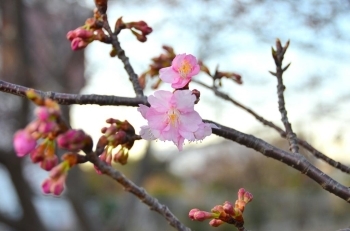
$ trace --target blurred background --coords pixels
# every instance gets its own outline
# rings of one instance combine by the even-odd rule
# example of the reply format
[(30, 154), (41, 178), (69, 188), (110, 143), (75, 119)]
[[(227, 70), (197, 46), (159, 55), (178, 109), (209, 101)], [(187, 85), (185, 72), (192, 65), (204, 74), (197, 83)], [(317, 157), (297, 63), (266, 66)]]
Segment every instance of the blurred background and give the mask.
[[(349, 125), (350, 87), (350, 0), (275, 1), (269, 0), (214, 0), (110, 1), (108, 13), (111, 26), (122, 15), (125, 22), (145, 20), (154, 30), (146, 43), (139, 43), (129, 31), (121, 31), (120, 41), (137, 74), (147, 70), (152, 58), (163, 52), (162, 45), (172, 46), (176, 53), (190, 53), (202, 60), (213, 72), (218, 64), (221, 70), (242, 74), (243, 86), (224, 79), (221, 90), (267, 119), (281, 126), (276, 93), (276, 79), (267, 72), (275, 69), (271, 53), (276, 38), (280, 38), (283, 44), (290, 38), (291, 42), (284, 63), (293, 62), (283, 78), (287, 87), (285, 94), (289, 118), (297, 135), (331, 157), (350, 165)], [(322, 190), (320, 186), (295, 170), (235, 143), (226, 141), (213, 135), (196, 144), (186, 144), (184, 152), (179, 152), (172, 143), (138, 141), (131, 151), (128, 166), (114, 166), (169, 207), (180, 220), (193, 230), (234, 230), (227, 224), (215, 229), (204, 222), (192, 222), (187, 215), (189, 210), (195, 207), (206, 211), (226, 200), (234, 202), (239, 188), (243, 187), (253, 193), (254, 200), (245, 211), (246, 229), (255, 230), (335, 230), (349, 226), (350, 207), (346, 202)], [(13, 133), (31, 120), (34, 106), (26, 100), (0, 92), (0, 231), (7, 231), (74, 231), (173, 230), (160, 215), (151, 211), (135, 197), (124, 192), (119, 185), (107, 177), (96, 174), (91, 165), (84, 165), (70, 171), (64, 194), (58, 198), (41, 194), (41, 182), (49, 175), (26, 158), (20, 159), (13, 153), (12, 142)], [(93, 0), (0, 0), (0, 79), (45, 91), (72, 93), (135, 96), (120, 60), (108, 57), (111, 47), (95, 42), (83, 51), (73, 52), (65, 36), (68, 31), (83, 25), (86, 18), (92, 17)], [(250, 114), (214, 96), (211, 91), (193, 83), (189, 87), (201, 90), (201, 100), (195, 108), (203, 117), (263, 139), (288, 151), (288, 143), (280, 138), (276, 132), (255, 120)], [(74, 128), (82, 128), (97, 140), (107, 118), (126, 119), (137, 128), (146, 123), (134, 107), (79, 106), (61, 107)], [(344, 185), (350, 185), (349, 176), (336, 170), (302, 150), (310, 161)], [(206, 75), (197, 75), (197, 80), (211, 85), (211, 80)], [(154, 93), (147, 82), (146, 95)], [(161, 85), (162, 90), (170, 87)]]

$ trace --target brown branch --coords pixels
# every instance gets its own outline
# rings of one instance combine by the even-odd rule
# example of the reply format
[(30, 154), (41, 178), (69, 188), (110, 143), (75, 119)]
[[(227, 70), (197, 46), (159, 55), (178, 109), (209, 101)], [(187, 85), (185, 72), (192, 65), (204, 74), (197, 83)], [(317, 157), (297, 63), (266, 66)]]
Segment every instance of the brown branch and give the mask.
[(203, 120), (208, 123), (212, 123), (218, 126), (220, 128), (213, 128), (213, 133), (224, 138), (234, 141), (249, 148), (251, 148), (259, 152), (268, 157), (270, 157), (284, 163), (289, 166), (297, 170), (306, 175), (320, 185), (326, 190), (332, 193), (350, 203), (350, 188), (343, 185), (336, 181), (320, 170), (311, 164), (305, 157), (298, 153), (294, 153), (292, 154), (283, 150), (277, 148), (260, 139), (253, 136), (242, 133), (232, 128), (226, 127), (211, 121)]
[[(118, 39), (118, 35), (120, 31), (116, 31), (113, 33), (107, 19), (107, 15), (102, 11), (100, 9), (100, 14), (102, 15), (103, 19), (103, 27), (107, 32), (109, 35), (111, 39), (111, 43), (113, 47), (116, 51), (117, 53), (117, 57), (122, 61), (124, 65), (124, 69), (125, 69), (129, 76), (129, 80), (130, 80), (132, 84), (137, 97), (144, 97), (144, 96), (143, 90), (138, 80), (138, 76), (135, 72), (129, 61), (129, 59), (126, 55), (124, 50), (122, 48)], [(107, 0), (106, 3), (107, 5)]]
[[(220, 91), (216, 88), (215, 87), (211, 87), (201, 82), (194, 80), (191, 81), (194, 82), (204, 87), (213, 91), (215, 95), (223, 99), (232, 103), (238, 107), (246, 111), (256, 118), (259, 121), (266, 126), (268, 126), (272, 128), (277, 131), (280, 135), (281, 137), (286, 138), (286, 132), (281, 128), (272, 122), (265, 119), (254, 111), (235, 100), (233, 99), (228, 95)], [(346, 173), (350, 173), (350, 167), (347, 166), (341, 163), (330, 158), (315, 148), (306, 141), (299, 138), (296, 138), (299, 145), (303, 146), (303, 147), (311, 153), (317, 158), (321, 159), (326, 162), (330, 165)]]
[(283, 73), (286, 71), (290, 64), (289, 63), (286, 67), (282, 68), (282, 63), (284, 56), (285, 53), (289, 45), (289, 40), (283, 48), (279, 39), (277, 39), (276, 42), (276, 49), (275, 51), (272, 47), (272, 55), (274, 59), (276, 66), (276, 71), (275, 73), (271, 72), (270, 73), (275, 76), (277, 77), (277, 89), (278, 101), (279, 107), (278, 107), (281, 114), (281, 119), (284, 125), (286, 132), (287, 136), (286, 136), (289, 142), (290, 148), (293, 153), (299, 153), (299, 149), (296, 137), (296, 135), (293, 131), (292, 126), (289, 122), (286, 109), (285, 106), (284, 94), (283, 93), (285, 89), (285, 87), (283, 83)]
[(169, 223), (173, 227), (180, 231), (190, 231), (190, 229), (180, 222), (176, 216), (170, 211), (168, 207), (162, 204), (155, 198), (148, 194), (143, 188), (139, 187), (134, 183), (128, 179), (121, 173), (112, 167), (108, 165), (104, 162), (100, 160), (96, 154), (93, 152), (88, 154), (87, 155), (87, 159), (96, 166), (100, 171), (109, 176), (123, 186), (125, 190), (133, 194), (137, 197), (144, 203), (150, 207), (150, 209), (155, 211), (162, 215)]
[[(134, 97), (136, 98), (123, 97), (104, 95), (99, 95), (95, 94), (85, 95), (71, 94), (52, 92), (46, 92), (38, 90), (34, 90), (42, 97), (50, 98), (51, 99), (62, 105), (66, 105), (79, 104), (79, 105), (92, 104), (103, 106), (132, 106), (136, 107), (140, 104), (148, 105), (147, 98), (143, 97)], [(30, 88), (10, 83), (0, 80), (0, 91), (4, 92), (23, 97), (26, 97), (26, 93)]]

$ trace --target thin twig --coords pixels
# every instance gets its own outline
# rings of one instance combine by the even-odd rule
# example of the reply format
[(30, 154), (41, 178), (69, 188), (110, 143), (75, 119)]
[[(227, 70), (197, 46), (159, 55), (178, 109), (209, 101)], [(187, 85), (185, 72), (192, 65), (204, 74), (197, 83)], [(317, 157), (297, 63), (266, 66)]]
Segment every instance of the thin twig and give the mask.
[(226, 127), (217, 123), (207, 120), (203, 121), (207, 123), (212, 123), (218, 126), (220, 128), (212, 128), (213, 133), (224, 138), (234, 141), (249, 148), (251, 148), (259, 152), (268, 157), (270, 157), (286, 164), (306, 175), (320, 185), (326, 190), (332, 193), (350, 203), (350, 188), (347, 187), (341, 184), (311, 164), (305, 157), (298, 153), (291, 153), (277, 148), (270, 144), (262, 140), (251, 135), (245, 134), (236, 130), (232, 128)]
[(107, 19), (107, 15), (102, 13), (104, 21), (103, 26), (103, 28), (106, 30), (110, 37), (113, 48), (115, 49), (117, 53), (117, 57), (122, 61), (124, 65), (124, 69), (125, 69), (129, 76), (129, 80), (130, 80), (133, 86), (135, 92), (138, 97), (144, 97), (143, 89), (140, 85), (138, 78), (138, 76), (135, 72), (129, 61), (129, 59), (126, 55), (120, 44), (118, 37), (119, 32), (115, 33), (112, 32), (111, 28)]
[[(71, 94), (52, 92), (51, 91), (47, 92), (37, 90), (34, 91), (42, 97), (49, 98), (53, 100), (62, 105), (66, 105), (79, 104), (79, 105), (92, 104), (103, 106), (137, 106), (140, 104), (149, 105), (146, 97), (137, 97), (133, 98), (127, 97), (122, 97), (106, 95), (99, 95), (95, 94), (85, 95)], [(0, 80), (0, 91), (23, 97), (26, 97), (26, 92), (31, 89), (26, 87), (10, 83)]]
[(126, 178), (123, 174), (107, 164), (98, 158), (96, 154), (94, 152), (87, 154), (87, 159), (97, 167), (100, 171), (109, 176), (123, 186), (125, 190), (133, 194), (137, 197), (144, 203), (150, 207), (150, 209), (155, 211), (162, 215), (169, 223), (173, 227), (180, 231), (190, 231), (191, 229), (187, 227), (179, 221), (177, 217), (170, 211), (168, 207), (162, 204), (155, 198), (150, 195), (142, 188), (133, 183), (132, 181)]
[(279, 107), (278, 107), (281, 114), (281, 119), (284, 125), (286, 132), (287, 136), (286, 136), (289, 142), (290, 148), (293, 153), (299, 153), (299, 149), (296, 137), (296, 135), (293, 131), (292, 126), (289, 122), (286, 109), (285, 106), (284, 94), (283, 93), (285, 89), (285, 87), (283, 83), (283, 75), (284, 71), (286, 71), (290, 64), (289, 63), (286, 67), (282, 68), (282, 63), (284, 56), (285, 53), (289, 45), (289, 40), (283, 48), (279, 39), (277, 39), (276, 42), (276, 49), (275, 51), (272, 47), (272, 55), (274, 59), (276, 66), (276, 71), (275, 73), (271, 72), (270, 73), (275, 76), (277, 77), (278, 84), (277, 85), (277, 89), (278, 101)]
[[(204, 87), (213, 91), (215, 95), (223, 99), (232, 103), (238, 107), (246, 111), (252, 115), (259, 121), (263, 124), (272, 128), (277, 131), (280, 135), (281, 137), (286, 138), (286, 132), (281, 128), (272, 122), (265, 119), (254, 111), (235, 100), (231, 97), (228, 95), (220, 91), (216, 88), (215, 87), (211, 87), (203, 83), (196, 80), (192, 80), (192, 82), (194, 82)], [(341, 163), (330, 158), (315, 148), (306, 141), (299, 138), (296, 138), (299, 145), (303, 146), (303, 147), (311, 153), (317, 158), (321, 159), (328, 163), (330, 165), (346, 173), (350, 173), (350, 167), (347, 166)]]

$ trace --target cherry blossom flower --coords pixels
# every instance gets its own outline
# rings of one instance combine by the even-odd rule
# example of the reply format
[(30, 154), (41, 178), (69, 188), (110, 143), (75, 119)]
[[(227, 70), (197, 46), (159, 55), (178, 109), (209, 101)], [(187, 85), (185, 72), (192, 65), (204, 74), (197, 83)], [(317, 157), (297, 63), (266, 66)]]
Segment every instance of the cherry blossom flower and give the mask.
[(173, 88), (177, 89), (185, 87), (191, 80), (193, 76), (198, 74), (200, 70), (200, 66), (198, 64), (196, 59), (193, 55), (179, 54), (174, 59), (171, 66), (169, 67), (163, 68), (159, 70), (159, 76), (164, 82), (171, 83)]
[(148, 100), (151, 106), (149, 107), (140, 104), (138, 110), (144, 118), (148, 120), (148, 125), (141, 127), (140, 135), (143, 139), (150, 140), (158, 139), (164, 141), (173, 141), (180, 151), (182, 150), (184, 141), (185, 139), (192, 141), (201, 140), (212, 133), (211, 125), (203, 123), (201, 117), (194, 109), (194, 103), (197, 97), (188, 90), (178, 90), (173, 93), (168, 91), (160, 90), (154, 93), (154, 96), (149, 96)]

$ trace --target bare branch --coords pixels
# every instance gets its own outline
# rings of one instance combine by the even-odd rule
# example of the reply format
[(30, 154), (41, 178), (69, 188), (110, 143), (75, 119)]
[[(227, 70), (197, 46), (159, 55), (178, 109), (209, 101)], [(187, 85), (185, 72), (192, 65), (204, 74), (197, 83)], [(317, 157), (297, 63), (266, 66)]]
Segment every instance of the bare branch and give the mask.
[(87, 159), (96, 166), (100, 171), (109, 176), (123, 186), (125, 190), (133, 194), (137, 197), (144, 203), (150, 207), (150, 209), (155, 211), (162, 215), (169, 223), (173, 227), (180, 231), (190, 231), (190, 229), (180, 222), (176, 216), (170, 211), (168, 207), (162, 204), (155, 198), (148, 194), (143, 188), (139, 187), (134, 183), (128, 179), (121, 173), (101, 160), (94, 152), (87, 154)]
[(291, 153), (277, 148), (260, 139), (253, 136), (242, 133), (232, 128), (226, 127), (211, 121), (203, 120), (208, 123), (212, 123), (218, 126), (220, 128), (213, 128), (213, 133), (217, 135), (236, 142), (249, 148), (251, 148), (259, 152), (268, 157), (270, 157), (286, 164), (306, 175), (312, 179), (320, 185), (326, 190), (332, 193), (350, 203), (350, 188), (343, 185), (336, 181), (320, 170), (311, 164), (305, 157), (298, 153)]
[[(143, 104), (148, 105), (147, 98), (145, 97), (134, 97), (136, 98), (123, 97), (104, 95), (99, 95), (95, 94), (85, 95), (71, 94), (52, 92), (46, 92), (38, 90), (34, 90), (42, 97), (50, 98), (51, 99), (62, 105), (68, 105), (77, 104), (81, 105), (90, 104), (94, 104), (102, 106), (138, 106), (139, 104)], [(27, 97), (26, 96), (25, 92), (32, 88), (30, 88), (10, 83), (0, 80), (0, 91), (23, 97)]]
[[(138, 97), (144, 97), (143, 89), (142, 89), (138, 80), (138, 76), (135, 72), (129, 61), (129, 59), (126, 55), (124, 50), (122, 48), (118, 39), (118, 35), (119, 31), (116, 31), (114, 34), (111, 29), (111, 28), (107, 19), (107, 15), (102, 11), (100, 11), (101, 14), (104, 20), (103, 24), (103, 28), (106, 30), (110, 37), (113, 48), (115, 49), (117, 53), (117, 57), (122, 61), (124, 65), (124, 69), (125, 69), (129, 76), (129, 79), (132, 83), (135, 92)], [(107, 0), (106, 3), (107, 5)]]
[[(203, 83), (196, 80), (192, 80), (192, 82), (194, 82), (204, 87), (213, 91), (215, 95), (225, 100), (230, 102), (249, 113), (253, 116), (259, 121), (266, 126), (268, 126), (272, 128), (277, 131), (280, 135), (281, 137), (286, 138), (286, 132), (281, 128), (272, 122), (265, 119), (254, 111), (235, 100), (233, 99), (228, 95), (218, 90), (217, 88), (211, 87)], [(332, 166), (346, 173), (350, 173), (350, 167), (347, 166), (330, 158), (315, 148), (306, 141), (299, 138), (296, 138), (299, 145), (303, 146), (304, 148), (310, 152), (316, 157), (323, 160)]]
[(277, 90), (279, 109), (280, 112), (282, 117), (281, 119), (284, 125), (286, 132), (287, 136), (286, 136), (289, 142), (290, 148), (293, 153), (299, 153), (299, 148), (298, 146), (296, 134), (293, 132), (292, 127), (288, 120), (287, 111), (285, 107), (284, 93), (285, 87), (283, 83), (283, 74), (285, 70), (289, 67), (290, 63), (286, 66), (287, 67), (282, 68), (282, 63), (284, 56), (285, 53), (289, 45), (289, 40), (283, 48), (279, 39), (277, 39), (276, 42), (276, 52), (272, 47), (272, 55), (275, 61), (276, 67), (276, 72), (271, 74), (277, 77), (278, 84), (277, 85)]

